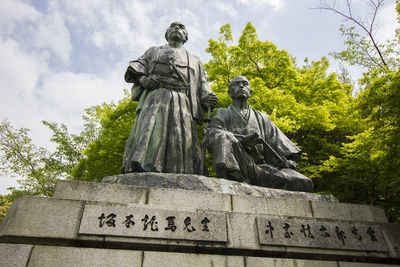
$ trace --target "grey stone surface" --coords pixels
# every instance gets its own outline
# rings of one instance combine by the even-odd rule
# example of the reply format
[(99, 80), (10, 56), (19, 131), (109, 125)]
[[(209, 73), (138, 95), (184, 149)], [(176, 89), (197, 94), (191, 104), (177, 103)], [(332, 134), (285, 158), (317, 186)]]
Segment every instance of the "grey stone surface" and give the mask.
[[(258, 234), (256, 224), (256, 215), (249, 213), (228, 213), (228, 246), (232, 248), (251, 249), (256, 250), (260, 249), (259, 242), (257, 236)], [(282, 247), (277, 249), (283, 251), (284, 251), (284, 247)]]
[(79, 224), (79, 220), (83, 205), (82, 201), (58, 199), (54, 198), (45, 198), (29, 196), (22, 196), (14, 201), (0, 229), (0, 237), (12, 236), (29, 237), (38, 237), (72, 239), (76, 238), (77, 231)]
[(236, 196), (232, 196), (232, 211), (237, 212), (245, 212), (259, 214), (268, 214), (282, 216), (312, 217), (313, 213), (311, 207), (310, 201), (298, 199), (278, 199), (280, 198), (274, 199), (261, 197), (249, 196)]
[(86, 205), (83, 214), (81, 224), (79, 230), (79, 234), (86, 234), (139, 237), (169, 239), (227, 242), (226, 216), (224, 213), (202, 212), (190, 212), (165, 210), (150, 208), (143, 208), (128, 206), (123, 206), (115, 205), (111, 206), (91, 205)]
[(340, 259), (337, 257), (353, 258), (357, 258), (355, 257), (361, 258), (368, 259), (366, 258), (370, 257), (370, 253), (375, 253), (373, 252), (360, 251), (350, 250), (326, 249), (327, 248), (321, 249), (323, 248), (315, 248), (295, 247), (286, 247), (286, 252), (298, 255), (305, 254), (309, 254), (314, 255), (317, 257), (321, 255), (323, 255), (327, 256), (332, 259)]
[(218, 194), (207, 192), (202, 191), (184, 190), (174, 190), (159, 188), (149, 188), (148, 199), (147, 205), (161, 208), (185, 211), (210, 210), (227, 211), (231, 211), (231, 195), (225, 194)]
[(390, 267), (397, 266), (399, 265), (385, 264), (373, 263), (369, 263), (351, 262), (338, 262), (338, 267)]
[(269, 198), (288, 198), (318, 201), (339, 202), (331, 195), (321, 195), (310, 193), (286, 191), (287, 190), (274, 189), (251, 185), (244, 183), (237, 182), (224, 179), (207, 177), (199, 175), (187, 174), (176, 174), (172, 173), (168, 174), (162, 173), (149, 172), (145, 173), (132, 173), (110, 176), (103, 178), (102, 183), (113, 183), (140, 186), (179, 189), (203, 191), (236, 195), (244, 195), (261, 196)]
[(388, 245), (389, 253), (391, 257), (400, 258), (400, 224), (384, 224), (381, 226), (383, 234), (387, 241)]
[(145, 204), (145, 196), (148, 188), (139, 187), (127, 186), (119, 184), (110, 184), (90, 182), (76, 181), (71, 181), (61, 180), (57, 182), (53, 196), (55, 198), (60, 198), (80, 200), (93, 201), (117, 203)]
[[(263, 254), (274, 257), (278, 255), (298, 258), (311, 257), (344, 261), (353, 256), (358, 260), (380, 259), (400, 259), (398, 251), (400, 246), (399, 226), (380, 222), (381, 210), (373, 207), (322, 201), (317, 202), (292, 198), (271, 198), (249, 195), (232, 195), (207, 191), (141, 187), (127, 185), (84, 182), (81, 188), (78, 182), (64, 181), (56, 188), (58, 198), (46, 198), (25, 196), (14, 201), (0, 230), (0, 242), (23, 242), (38, 245), (69, 245), (84, 244), (88, 246), (103, 246), (116, 249), (125, 248), (178, 251), (206, 253), (234, 253), (257, 255)], [(292, 222), (308, 224), (315, 230), (311, 222), (326, 223), (332, 226), (338, 226), (342, 231), (342, 226), (350, 225), (367, 226), (378, 226), (383, 232), (377, 232), (377, 240), (381, 249), (372, 248), (362, 243), (358, 251), (355, 246), (342, 248), (328, 245), (274, 242), (260, 241), (266, 230), (260, 228), (268, 223), (264, 220), (257, 225), (257, 217), (270, 219), (272, 223), (288, 221), (293, 228)], [(177, 230), (184, 228), (186, 217), (191, 217), (191, 224), (198, 230), (202, 226), (201, 221), (206, 216), (210, 221), (208, 225), (210, 230), (214, 229), (213, 222), (217, 222), (218, 233), (213, 235), (216, 239), (196, 235), (197, 231), (180, 236)], [(168, 226), (167, 216), (175, 216), (176, 232), (166, 231), (169, 235), (158, 233)], [(152, 216), (156, 216), (158, 231), (151, 231), (151, 222), (143, 232), (145, 214), (148, 215), (147, 222), (151, 221)], [(110, 213), (116, 213), (116, 226), (108, 226), (105, 220)], [(101, 210), (95, 208), (89, 217), (84, 207), (101, 206)], [(132, 214), (135, 225), (126, 226), (126, 218)], [(106, 192), (112, 192), (116, 199), (105, 196)], [(349, 242), (349, 234), (347, 229), (345, 243)], [(357, 220), (357, 211), (361, 212), (361, 220)], [(102, 212), (103, 227), (99, 227)], [(223, 219), (214, 220), (215, 216), (223, 216)], [(281, 240), (285, 239), (281, 228)], [(85, 223), (90, 224), (86, 232)], [(143, 234), (137, 234), (136, 230), (141, 230)], [(219, 234), (224, 235), (221, 239), (217, 238)], [(72, 200), (67, 198), (75, 198), (81, 200)], [(135, 194), (130, 197), (129, 192)], [(276, 234), (279, 227), (275, 227)]]
[(354, 222), (350, 223), (303, 219), (279, 219), (259, 216), (257, 219), (257, 225), (260, 243), (266, 245), (281, 245), (289, 247), (327, 248), (335, 249), (386, 252), (387, 248), (385, 243), (379, 225), (374, 225)]
[(160, 267), (164, 267), (179, 266), (186, 267), (190, 266), (203, 267), (245, 267), (244, 262), (244, 258), (239, 256), (227, 256), (204, 254), (179, 253), (163, 252), (151, 252), (145, 251), (143, 263), (143, 267), (151, 267), (155, 266)]
[(14, 244), (0, 244), (0, 262), (1, 266), (6, 267), (17, 267), (26, 266), (26, 265), (28, 261), (31, 250), (33, 246), (32, 245)]
[(320, 202), (312, 201), (311, 203), (315, 219), (316, 218), (329, 218), (338, 220), (359, 221), (372, 222), (387, 223), (388, 221), (386, 216), (382, 207), (376, 206), (362, 205), (342, 203), (334, 203)]
[(46, 266), (69, 267), (75, 266), (84, 267), (91, 267), (93, 266), (100, 267), (119, 266), (117, 267), (130, 266), (141, 266), (142, 255), (141, 251), (111, 249), (89, 248), (83, 248), (55, 246), (35, 246), (32, 252), (28, 267), (48, 267)]
[(246, 266), (257, 267), (267, 267), (265, 266), (272, 267), (337, 267), (337, 262), (333, 261), (320, 261), (291, 259), (271, 258), (251, 257), (247, 257), (246, 262)]

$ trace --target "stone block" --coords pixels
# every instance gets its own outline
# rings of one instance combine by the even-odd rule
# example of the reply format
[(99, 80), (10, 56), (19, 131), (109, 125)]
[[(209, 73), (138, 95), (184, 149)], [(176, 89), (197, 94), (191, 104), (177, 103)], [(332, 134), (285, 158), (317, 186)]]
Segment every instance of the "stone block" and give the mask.
[(334, 259), (337, 257), (343, 257), (347, 258), (358, 257), (362, 257), (366, 258), (368, 257), (370, 252), (363, 251), (345, 250), (332, 249), (312, 248), (290, 247), (286, 247), (286, 251), (288, 254), (295, 255), (307, 254), (308, 255), (315, 255), (318, 257), (322, 255), (326, 257)]
[(400, 224), (384, 224), (380, 226), (386, 241), (389, 251), (389, 255), (392, 257), (396, 258), (400, 258)]
[(266, 245), (281, 245), (289, 248), (294, 247), (316, 248), (348, 250), (380, 252), (386, 252), (387, 248), (379, 226), (365, 223), (343, 222), (324, 221), (320, 220), (300, 218), (296, 219), (290, 218), (278, 219), (269, 217), (271, 216), (262, 215), (257, 217), (257, 225), (259, 233), (259, 239), (261, 244)]
[(227, 211), (231, 211), (231, 196), (226, 194), (221, 194), (197, 191), (181, 190), (177, 189), (173, 190), (169, 189), (153, 188), (149, 189), (148, 201), (147, 205), (173, 210), (190, 211), (204, 210)]
[(0, 258), (1, 266), (6, 267), (17, 267), (26, 266), (26, 265), (28, 261), (31, 250), (33, 246), (32, 245), (14, 244), (0, 244)]
[(72, 199), (77, 200), (93, 201), (114, 203), (133, 204), (145, 204), (147, 188), (127, 185), (117, 184), (102, 183), (92, 182), (70, 181), (61, 180), (57, 182), (53, 197), (56, 198)]
[(227, 242), (226, 215), (224, 212), (209, 212), (205, 211), (197, 212), (175, 211), (160, 209), (156, 209), (152, 207), (137, 207), (118, 205), (109, 206), (99, 205), (86, 205), (82, 217), (81, 223), (79, 229), (79, 233), (89, 235), (137, 237), (150, 238), (190, 240), (220, 242)]
[(382, 264), (376, 263), (370, 263), (352, 262), (338, 262), (338, 267), (392, 267), (397, 265)]
[(269, 188), (251, 185), (219, 178), (205, 177), (205, 176), (189, 174), (163, 173), (147, 172), (145, 173), (129, 173), (105, 177), (101, 182), (108, 183), (116, 183), (130, 185), (162, 188), (191, 190), (196, 191), (204, 191), (227, 194), (238, 195), (246, 195), (261, 196), (269, 198), (287, 198), (317, 201), (339, 202), (331, 195), (320, 195), (312, 193), (302, 192), (298, 192)]
[[(260, 248), (258, 237), (258, 232), (256, 224), (256, 215), (249, 213), (234, 213), (230, 212), (232, 213), (228, 213), (228, 218), (227, 222), (228, 226), (228, 241), (227, 245), (231, 248), (248, 249), (254, 249), (259, 250)], [(284, 248), (282, 246), (281, 251), (284, 251)]]
[(333, 219), (337, 220), (358, 221), (372, 222), (383, 223), (387, 223), (388, 220), (384, 212), (382, 207), (377, 206), (359, 205), (355, 204), (339, 203), (331, 203), (325, 202), (311, 201), (311, 203), (315, 219), (316, 218)]
[(257, 267), (266, 267), (264, 266), (273, 267), (337, 267), (337, 263), (334, 261), (329, 261), (307, 260), (290, 259), (272, 258), (250, 257), (246, 257), (246, 266)]
[(140, 251), (111, 249), (66, 247), (58, 246), (35, 246), (32, 252), (28, 267), (41, 267), (46, 266), (69, 267), (73, 266), (88, 267), (96, 266), (97, 267), (102, 267), (117, 266), (121, 267), (126, 266), (141, 266), (142, 256), (142, 252)]
[(53, 198), (47, 198), (28, 196), (22, 196), (14, 201), (0, 229), (0, 236), (2, 239), (10, 236), (46, 238), (76, 239), (81, 214), (83, 207), (83, 201), (68, 200)]
[(250, 196), (232, 196), (232, 210), (235, 212), (245, 212), (259, 214), (268, 214), (281, 216), (302, 217), (312, 217), (312, 213), (311, 208), (310, 201), (305, 200), (289, 199), (279, 199), (269, 198)]
[(183, 253), (161, 252), (156, 252), (144, 251), (143, 267), (151, 267), (155, 266), (160, 267), (180, 266), (184, 267), (188, 266), (209, 267), (244, 267), (244, 261), (243, 257), (239, 256), (224, 256), (220, 255), (200, 254)]

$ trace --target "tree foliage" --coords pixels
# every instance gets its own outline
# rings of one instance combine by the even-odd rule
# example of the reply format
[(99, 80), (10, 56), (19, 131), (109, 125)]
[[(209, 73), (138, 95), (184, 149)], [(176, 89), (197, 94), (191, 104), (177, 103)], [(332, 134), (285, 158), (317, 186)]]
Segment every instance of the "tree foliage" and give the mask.
[(394, 40), (388, 40), (384, 43), (379, 42), (376, 37), (376, 19), (379, 11), (383, 6), (385, 0), (372, 0), (368, 1), (370, 12), (367, 16), (362, 17), (355, 14), (350, 0), (345, 0), (345, 7), (342, 9), (336, 1), (320, 0), (319, 5), (317, 9), (330, 11), (344, 18), (350, 25), (341, 25), (340, 30), (342, 34), (345, 38), (346, 50), (339, 52), (332, 52), (331, 55), (340, 60), (345, 61), (353, 65), (358, 65), (371, 70), (373, 69), (378, 72), (396, 69), (400, 62), (400, 48), (399, 43)]
[[(352, 64), (357, 64), (365, 69), (361, 82), (365, 87), (358, 97), (354, 109), (359, 113), (361, 126), (357, 134), (349, 136), (350, 142), (344, 143), (338, 156), (332, 155), (329, 160), (325, 161), (320, 170), (323, 178), (320, 183), (323, 189), (334, 194), (342, 201), (356, 203), (378, 204), (384, 206), (390, 220), (400, 222), (400, 161), (399, 157), (400, 149), (400, 71), (399, 50), (394, 51), (394, 47), (400, 46), (399, 31), (397, 31), (397, 38), (388, 41), (386, 46), (382, 45), (371, 46), (375, 38), (374, 31), (370, 30), (367, 34), (354, 36), (354, 29), (342, 32), (346, 38), (347, 50), (338, 54), (338, 58)], [(384, 4), (382, 0), (378, 1), (371, 1), (374, 12), (378, 12), (378, 5)], [(398, 19), (400, 23), (400, 1), (396, 1)], [(368, 55), (372, 55), (374, 49), (375, 56), (379, 50), (380, 57), (368, 56), (366, 51), (371, 51)], [(369, 28), (374, 29), (373, 19)]]
[(34, 193), (49, 196), (52, 194), (52, 188), (56, 181), (62, 173), (62, 169), (60, 159), (43, 148), (32, 144), (31, 140), (28, 136), (28, 129), (24, 128), (16, 129), (6, 120), (3, 120), (0, 125), (0, 149), (2, 153), (0, 155), (0, 171), (2, 175), (11, 175), (18, 176), (25, 179), (18, 180), (24, 190), (28, 190)]
[(73, 179), (91, 181), (100, 181), (103, 177), (120, 173), (122, 164), (125, 144), (131, 130), (136, 114), (136, 110), (137, 102), (133, 102), (126, 91), (125, 97), (116, 104), (112, 103), (110, 104), (104, 103), (100, 105), (92, 107), (86, 110), (87, 114), (86, 118), (90, 125), (89, 129), (95, 129), (96, 135), (92, 138), (90, 142), (83, 151), (83, 157), (75, 167), (72, 172)]

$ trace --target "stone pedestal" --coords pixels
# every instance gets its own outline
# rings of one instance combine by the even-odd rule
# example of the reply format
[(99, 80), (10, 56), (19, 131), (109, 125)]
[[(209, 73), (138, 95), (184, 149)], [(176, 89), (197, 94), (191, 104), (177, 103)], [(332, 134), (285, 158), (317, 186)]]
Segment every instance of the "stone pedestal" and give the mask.
[(391, 266), (400, 264), (400, 225), (389, 224), (381, 207), (338, 203), (332, 196), (323, 196), (307, 193), (298, 193), (255, 187), (225, 180), (191, 175), (159, 174), (148, 173), (120, 175), (105, 178), (103, 183), (58, 181), (53, 198), (24, 196), (15, 200), (0, 228), (0, 248), (1, 266), (242, 266), (361, 266)]

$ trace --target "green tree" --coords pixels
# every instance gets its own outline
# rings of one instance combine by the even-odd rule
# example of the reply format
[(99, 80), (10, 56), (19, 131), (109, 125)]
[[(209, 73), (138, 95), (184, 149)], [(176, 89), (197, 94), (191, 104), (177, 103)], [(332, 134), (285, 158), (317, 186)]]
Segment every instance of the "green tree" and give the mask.
[(329, 160), (325, 161), (321, 170), (325, 173), (322, 187), (327, 191), (332, 193), (342, 201), (355, 203), (376, 204), (384, 206), (390, 221), (400, 221), (400, 160), (399, 156), (400, 150), (400, 109), (399, 105), (400, 95), (400, 72), (394, 72), (379, 78), (375, 78), (365, 91), (360, 94), (357, 107), (360, 111), (365, 130), (350, 137), (351, 142), (343, 144), (339, 157), (331, 156)]
[[(379, 42), (376, 37), (376, 19), (378, 14), (384, 3), (384, 0), (370, 0), (368, 3), (370, 10), (369, 15), (364, 18), (355, 14), (350, 0), (345, 0), (345, 7), (340, 7), (336, 1), (320, 0), (317, 9), (330, 11), (344, 18), (350, 24), (349, 26), (341, 25), (340, 30), (342, 34), (345, 38), (346, 50), (339, 52), (330, 53), (334, 58), (350, 63), (348, 64), (361, 66), (371, 71), (374, 70), (378, 72), (396, 69), (400, 62), (400, 51), (399, 43), (394, 40), (388, 40), (384, 43)], [(397, 8), (399, 8), (398, 4), (397, 0)]]
[[(400, 44), (399, 31), (397, 31), (397, 38), (390, 40), (383, 46), (376, 41), (374, 23), (376, 15), (384, 1), (371, 1), (373, 11), (367, 28), (365, 23), (354, 19), (349, 19), (356, 27), (360, 28), (363, 34), (355, 34), (355, 28), (351, 27), (344, 31), (345, 27), (341, 26), (342, 32), (346, 39), (347, 50), (334, 54), (337, 58), (349, 63), (363, 67), (365, 71), (360, 82), (365, 87), (356, 100), (355, 111), (359, 114), (362, 127), (359, 128), (359, 132), (349, 137), (350, 142), (344, 143), (338, 156), (332, 155), (321, 167), (322, 178), (320, 184), (324, 191), (333, 193), (340, 200), (346, 202), (376, 204), (384, 206), (390, 220), (400, 222), (400, 204), (399, 200), (400, 192), (400, 161), (398, 156), (400, 152), (400, 110), (399, 105), (400, 101), (400, 79), (398, 49)], [(336, 11), (336, 7), (331, 5), (324, 8), (346, 17), (341, 13)], [(399, 23), (400, 21), (400, 1), (396, 1)], [(351, 6), (348, 1), (348, 10), (347, 17), (351, 12)]]
[(120, 173), (121, 169), (125, 145), (133, 124), (136, 114), (136, 110), (137, 102), (133, 102), (127, 92), (125, 92), (125, 97), (116, 104), (112, 103), (108, 104), (104, 103), (100, 105), (92, 107), (86, 110), (87, 114), (86, 119), (90, 129), (95, 129), (96, 135), (91, 135), (90, 143), (87, 143), (83, 151), (83, 157), (73, 169), (71, 174), (73, 179), (91, 181), (101, 181), (103, 177)]
[(28, 129), (25, 128), (15, 129), (11, 125), (7, 120), (3, 120), (0, 125), (0, 149), (2, 153), (0, 155), (0, 171), (2, 175), (12, 175), (20, 177), (24, 179), (18, 181), (24, 190), (28, 190), (34, 194), (38, 194), (48, 196), (52, 195), (53, 186), (62, 173), (60, 161), (55, 155), (50, 153), (45, 149), (32, 144), (31, 140), (28, 136)]
[(23, 195), (32, 195), (32, 191), (26, 190), (18, 190), (14, 189), (10, 194), (6, 195), (0, 195), (0, 224), (2, 223), (6, 215), (6, 214), (12, 203), (15, 199)]

